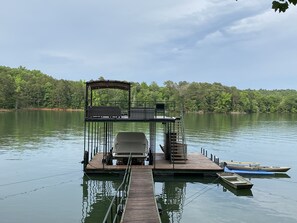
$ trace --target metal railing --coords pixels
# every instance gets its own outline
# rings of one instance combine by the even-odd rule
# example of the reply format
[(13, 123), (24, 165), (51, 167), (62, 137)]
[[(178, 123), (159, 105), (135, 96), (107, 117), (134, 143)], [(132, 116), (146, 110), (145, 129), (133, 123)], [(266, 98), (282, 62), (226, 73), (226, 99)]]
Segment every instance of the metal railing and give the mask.
[(85, 117), (93, 117), (92, 113), (96, 113), (96, 108), (100, 107), (106, 110), (105, 112), (108, 112), (108, 108), (110, 109), (117, 109), (116, 111), (112, 110), (111, 110), (112, 114), (115, 112), (114, 116), (120, 116), (117, 114), (119, 111), (124, 115), (129, 113), (129, 109), (137, 108), (150, 109), (154, 109), (157, 111), (161, 110), (159, 106), (162, 106), (163, 112), (168, 116), (175, 116), (178, 114), (175, 101), (131, 101), (129, 107), (129, 102), (127, 101), (114, 101), (110, 100), (106, 101), (104, 100), (96, 101), (96, 100), (89, 104), (85, 107), (86, 111)]
[(130, 187), (131, 171), (132, 155), (130, 154), (128, 161), (127, 167), (125, 171), (125, 174), (123, 180), (121, 184), (118, 188), (113, 198), (104, 218), (103, 223), (117, 223), (121, 221), (122, 216), (128, 195), (129, 189)]

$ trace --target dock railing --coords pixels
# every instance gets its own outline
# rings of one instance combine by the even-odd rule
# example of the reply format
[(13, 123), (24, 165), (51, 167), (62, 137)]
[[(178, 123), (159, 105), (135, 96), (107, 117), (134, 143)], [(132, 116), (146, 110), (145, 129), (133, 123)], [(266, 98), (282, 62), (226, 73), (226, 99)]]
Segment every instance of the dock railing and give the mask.
[(132, 155), (130, 154), (128, 161), (127, 168), (126, 168), (124, 177), (122, 182), (118, 188), (114, 196), (106, 213), (103, 223), (117, 223), (121, 221), (122, 215), (124, 208), (127, 199), (130, 186), (131, 172)]
[[(218, 165), (220, 164), (220, 160), (219, 157), (216, 156), (212, 154), (210, 154), (210, 158), (209, 159)], [(201, 154), (207, 157), (208, 157), (208, 153), (207, 150), (201, 147)]]
[(177, 115), (176, 106), (174, 101), (132, 101), (130, 106), (127, 101), (105, 101), (101, 100), (101, 101), (92, 102), (92, 104), (88, 104), (85, 108), (85, 118), (91, 118), (110, 117), (119, 118), (123, 116), (128, 116), (139, 115), (143, 113), (147, 114), (151, 118), (159, 116), (162, 117), (168, 116), (169, 117)]

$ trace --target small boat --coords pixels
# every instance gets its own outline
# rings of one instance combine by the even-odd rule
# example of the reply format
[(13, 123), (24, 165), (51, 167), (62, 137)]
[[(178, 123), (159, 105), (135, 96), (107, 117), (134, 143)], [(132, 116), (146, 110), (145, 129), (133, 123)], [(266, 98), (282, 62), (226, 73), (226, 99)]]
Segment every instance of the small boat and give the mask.
[(232, 161), (222, 161), (221, 164), (226, 165), (260, 165), (260, 163), (258, 162), (240, 161), (236, 161), (230, 160)]
[(248, 189), (252, 188), (253, 184), (249, 181), (243, 177), (235, 173), (221, 172), (222, 173), (217, 173), (218, 177), (224, 182), (233, 188), (238, 189)]
[(225, 172), (232, 173), (236, 173), (242, 175), (275, 175), (275, 173), (274, 172), (262, 171), (257, 171), (241, 170), (234, 169), (232, 170), (228, 169), (227, 165), (226, 167), (225, 165), (224, 170)]
[(242, 170), (255, 171), (259, 171), (276, 172), (287, 172), (290, 168), (291, 167), (286, 167), (270, 166), (252, 165), (251, 164), (247, 165), (239, 165), (227, 164), (226, 167), (231, 170)]

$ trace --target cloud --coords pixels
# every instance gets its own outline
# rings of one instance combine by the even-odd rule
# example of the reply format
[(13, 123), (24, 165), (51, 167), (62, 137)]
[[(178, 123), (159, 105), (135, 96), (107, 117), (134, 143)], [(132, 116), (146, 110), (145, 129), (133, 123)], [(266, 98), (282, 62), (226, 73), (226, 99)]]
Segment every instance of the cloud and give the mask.
[[(271, 1), (200, 0), (186, 0), (138, 1), (134, 0), (120, 1), (87, 0), (61, 1), (54, 0), (50, 1), (30, 0), (24, 2), (16, 0), (11, 0), (3, 4), (4, 11), (0, 15), (0, 27), (2, 31), (0, 38), (0, 44), (1, 50), (0, 59), (4, 65), (15, 67), (22, 65), (30, 69), (37, 69), (57, 78), (72, 79), (95, 79), (101, 76), (106, 76), (110, 79), (123, 79), (131, 81), (141, 81), (162, 83), (167, 80), (179, 81), (184, 80), (189, 81), (220, 82), (237, 86), (242, 88), (249, 87), (272, 87), (273, 83), (268, 83), (264, 80), (268, 73), (272, 77), (293, 73), (296, 59), (294, 50), (296, 46), (294, 39), (297, 33), (294, 23), (296, 19), (295, 11), (291, 10), (283, 14), (274, 13), (271, 9)], [(276, 58), (279, 54), (282, 58), (276, 64)], [(261, 82), (255, 82), (260, 76), (264, 78)], [(276, 81), (273, 87), (278, 85)]]

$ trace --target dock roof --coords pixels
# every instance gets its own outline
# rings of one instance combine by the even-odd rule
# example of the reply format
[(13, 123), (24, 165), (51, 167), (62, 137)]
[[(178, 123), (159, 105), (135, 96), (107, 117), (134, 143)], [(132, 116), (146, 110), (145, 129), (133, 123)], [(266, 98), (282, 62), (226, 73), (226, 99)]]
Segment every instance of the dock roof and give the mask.
[(95, 80), (97, 81), (92, 81), (86, 82), (86, 86), (91, 88), (92, 90), (95, 89), (112, 88), (117, 89), (126, 90), (130, 91), (131, 85), (131, 83), (129, 82), (124, 81), (108, 80)]

